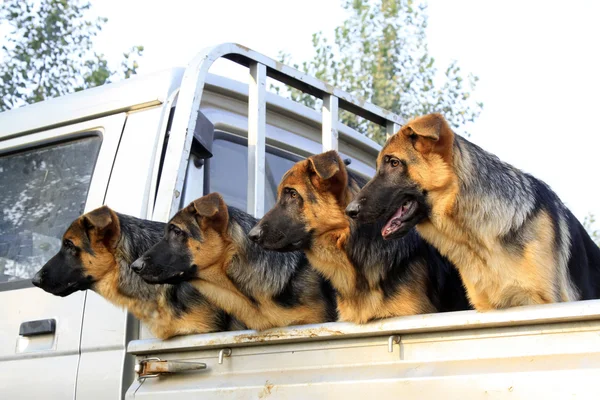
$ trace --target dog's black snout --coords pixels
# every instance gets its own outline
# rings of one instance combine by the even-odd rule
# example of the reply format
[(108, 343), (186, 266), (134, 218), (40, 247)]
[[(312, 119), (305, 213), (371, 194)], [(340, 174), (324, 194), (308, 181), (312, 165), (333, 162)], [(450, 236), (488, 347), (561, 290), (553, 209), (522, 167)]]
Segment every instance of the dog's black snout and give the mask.
[(359, 202), (355, 200), (350, 203), (347, 207), (345, 211), (347, 215), (353, 219), (355, 219), (359, 216), (361, 206)]
[(254, 242), (256, 243), (260, 243), (263, 237), (263, 229), (257, 225), (258, 226), (253, 227), (248, 234), (248, 238)]
[(132, 270), (137, 273), (141, 272), (145, 267), (146, 263), (145, 262), (142, 258), (138, 258), (131, 266)]
[(41, 270), (37, 272), (32, 279), (32, 284), (37, 287), (41, 287), (43, 275), (43, 271)]

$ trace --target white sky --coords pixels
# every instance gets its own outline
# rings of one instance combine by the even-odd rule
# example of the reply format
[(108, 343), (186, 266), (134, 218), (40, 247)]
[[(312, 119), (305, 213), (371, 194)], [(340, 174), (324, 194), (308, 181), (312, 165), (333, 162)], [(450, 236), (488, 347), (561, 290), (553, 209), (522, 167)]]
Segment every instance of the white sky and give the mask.
[[(600, 88), (600, 24), (597, 19), (600, 14), (600, 2), (577, 0), (569, 1), (524, 1), (430, 0), (428, 38), (431, 53), (443, 68), (450, 59), (457, 59), (463, 70), (473, 72), (481, 78), (474, 97), (484, 102), (484, 110), (477, 122), (468, 128), (473, 141), (507, 161), (547, 182), (580, 219), (592, 211), (600, 220), (599, 149), (600, 125), (596, 121), (598, 115)], [(312, 56), (311, 34), (320, 30), (332, 38), (334, 29), (345, 17), (339, 0), (232, 0), (228, 1), (174, 0), (153, 3), (139, 0), (93, 0), (93, 11), (109, 20), (97, 42), (98, 48), (112, 63), (119, 63), (122, 52), (132, 45), (139, 44), (146, 46), (139, 73), (155, 71), (174, 66), (185, 66), (201, 48), (223, 42), (237, 42), (272, 57), (281, 49), (291, 54), (296, 62), (308, 59)], [(239, 72), (222, 63), (215, 72), (239, 78)]]

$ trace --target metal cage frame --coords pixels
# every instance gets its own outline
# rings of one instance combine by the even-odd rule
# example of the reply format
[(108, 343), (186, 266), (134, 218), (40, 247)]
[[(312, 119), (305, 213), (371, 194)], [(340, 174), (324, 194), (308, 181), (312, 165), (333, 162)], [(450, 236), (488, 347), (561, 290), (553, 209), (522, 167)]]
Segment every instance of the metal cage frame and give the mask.
[(345, 110), (372, 122), (385, 127), (388, 135), (394, 134), (403, 123), (400, 116), (376, 106), (304, 73), (238, 44), (226, 43), (202, 50), (186, 68), (181, 85), (163, 166), (163, 171), (178, 171), (174, 174), (165, 174), (161, 179), (153, 215), (154, 220), (167, 221), (177, 212), (193, 137), (199, 123), (198, 116), (204, 88), (210, 67), (220, 58), (227, 59), (249, 68), (248, 130), (248, 171), (247, 212), (256, 217), (262, 216), (264, 212), (266, 114), (266, 78), (268, 77), (323, 100), (322, 113), (322, 151), (338, 150), (338, 136), (339, 110)]

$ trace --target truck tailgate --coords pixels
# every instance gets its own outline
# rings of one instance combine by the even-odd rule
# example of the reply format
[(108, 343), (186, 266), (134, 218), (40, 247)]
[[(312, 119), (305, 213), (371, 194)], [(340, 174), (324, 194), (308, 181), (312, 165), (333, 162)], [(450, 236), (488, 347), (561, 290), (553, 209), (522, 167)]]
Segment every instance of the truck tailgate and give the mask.
[[(183, 361), (207, 364), (205, 369), (163, 375), (134, 382), (127, 393), (127, 398), (169, 399), (256, 398), (295, 398), (299, 399), (338, 398), (361, 399), (377, 395), (377, 400), (397, 398), (525, 398), (562, 399), (577, 396), (581, 398), (600, 398), (600, 300), (572, 303), (524, 307), (485, 313), (472, 311), (415, 316), (383, 320), (360, 326), (344, 323), (291, 327), (260, 332), (248, 331), (186, 336), (166, 341), (149, 339), (130, 342), (128, 351), (136, 356), (138, 362), (153, 358), (169, 361)], [(222, 365), (218, 360), (223, 349)]]

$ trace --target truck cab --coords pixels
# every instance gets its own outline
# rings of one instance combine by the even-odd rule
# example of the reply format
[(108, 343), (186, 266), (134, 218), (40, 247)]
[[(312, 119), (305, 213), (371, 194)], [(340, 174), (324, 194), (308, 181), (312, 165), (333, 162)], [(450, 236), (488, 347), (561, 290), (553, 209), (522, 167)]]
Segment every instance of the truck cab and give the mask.
[[(369, 178), (373, 174), (380, 145), (338, 121), (341, 109), (381, 125), (392, 135), (403, 121), (397, 116), (240, 45), (224, 44), (203, 50), (186, 68), (177, 68), (94, 88), (0, 114), (0, 208), (0, 300), (3, 304), (0, 320), (0, 392), (3, 398), (93, 399), (110, 398), (216, 398), (226, 396), (241, 398), (316, 398), (333, 397), (362, 398), (376, 392), (380, 398), (413, 397), (528, 397), (535, 392), (547, 398), (563, 398), (568, 395), (598, 393), (592, 378), (600, 373), (600, 301), (525, 307), (487, 313), (471, 311), (389, 319), (360, 326), (344, 323), (279, 328), (262, 332), (246, 331), (191, 335), (164, 341), (155, 339), (142, 324), (92, 291), (78, 292), (64, 298), (52, 296), (32, 286), (31, 277), (60, 247), (62, 234), (73, 219), (104, 204), (123, 214), (166, 222), (180, 208), (206, 193), (220, 192), (227, 203), (260, 217), (275, 203), (278, 180), (298, 160), (333, 148), (352, 161), (349, 168)], [(268, 78), (322, 99), (320, 112), (268, 91)], [(208, 73), (213, 63), (222, 57), (248, 68), (248, 82), (240, 82)], [(166, 374), (148, 372), (158, 363), (172, 369)], [(194, 371), (180, 371), (178, 361), (198, 365)]]

